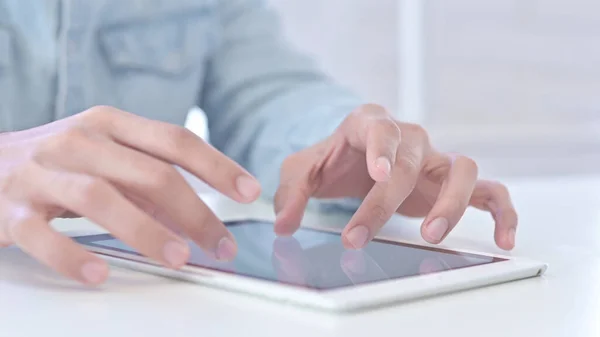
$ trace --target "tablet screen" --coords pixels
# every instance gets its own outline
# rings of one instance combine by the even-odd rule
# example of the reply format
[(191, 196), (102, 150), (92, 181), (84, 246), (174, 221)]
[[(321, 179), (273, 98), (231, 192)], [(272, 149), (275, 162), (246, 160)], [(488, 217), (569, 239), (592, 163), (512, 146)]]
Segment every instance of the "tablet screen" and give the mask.
[[(191, 254), (189, 265), (202, 267), (262, 279), (316, 289), (330, 289), (438, 272), (503, 261), (504, 259), (473, 254), (461, 253), (448, 250), (420, 246), (376, 239), (361, 250), (348, 250), (343, 247), (340, 235), (311, 229), (300, 229), (293, 237), (279, 238), (274, 234), (272, 222), (240, 221), (226, 224), (238, 243), (238, 255), (232, 262), (219, 262), (208, 256), (197, 246), (190, 242)], [(92, 246), (137, 254), (134, 250), (108, 234), (103, 234), (76, 238), (79, 242)]]

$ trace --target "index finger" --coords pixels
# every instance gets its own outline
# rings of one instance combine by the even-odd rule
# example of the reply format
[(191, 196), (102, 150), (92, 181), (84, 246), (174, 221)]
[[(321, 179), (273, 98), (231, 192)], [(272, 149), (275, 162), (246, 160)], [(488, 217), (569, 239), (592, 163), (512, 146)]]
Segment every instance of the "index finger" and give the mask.
[(368, 243), (391, 217), (413, 190), (416, 184), (419, 173), (422, 160), (422, 146), (412, 146), (402, 145), (398, 151), (395, 166), (392, 168), (391, 177), (388, 181), (382, 182), (376, 182), (363, 201), (361, 205), (348, 224), (342, 233), (344, 246), (348, 248), (360, 249)]
[(146, 153), (164, 161), (181, 167), (199, 178), (217, 190), (239, 202), (251, 202), (257, 199), (260, 194), (260, 186), (257, 180), (239, 165), (189, 130), (172, 124), (147, 119), (109, 107), (100, 107), (94, 109), (105, 109), (97, 114), (110, 116), (105, 124), (106, 131), (110, 137), (127, 146)]

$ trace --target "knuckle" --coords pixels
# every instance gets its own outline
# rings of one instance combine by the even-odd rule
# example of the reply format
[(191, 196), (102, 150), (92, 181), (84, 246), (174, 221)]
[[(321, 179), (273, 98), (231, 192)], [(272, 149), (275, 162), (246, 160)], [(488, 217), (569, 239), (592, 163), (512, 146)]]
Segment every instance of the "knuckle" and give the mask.
[(108, 184), (101, 179), (94, 177), (83, 176), (76, 180), (70, 180), (66, 188), (67, 189), (66, 193), (72, 194), (75, 200), (80, 206), (85, 207), (92, 205), (97, 205), (99, 201), (105, 201), (110, 188)]
[(407, 124), (402, 124), (402, 128), (401, 128), (405, 135), (411, 135), (411, 139), (412, 138), (416, 141), (424, 144), (429, 145), (430, 143), (429, 135), (426, 129), (422, 126), (418, 124), (406, 123)]
[(419, 174), (420, 168), (418, 163), (418, 159), (413, 155), (409, 153), (407, 153), (398, 157), (396, 161), (396, 167), (400, 170), (403, 175), (410, 177), (415, 177)]
[(502, 199), (510, 197), (510, 193), (507, 187), (502, 183), (497, 181), (487, 180), (480, 180), (477, 185), (481, 186), (482, 191), (486, 196), (487, 198), (496, 199)]
[(505, 196), (505, 195), (509, 195), (509, 191), (507, 187), (503, 184), (499, 182), (494, 182), (492, 183), (492, 187), (496, 192), (497, 190), (498, 194)]
[(2, 175), (2, 179), (0, 181), (0, 193), (3, 195), (11, 195), (13, 191), (18, 191), (22, 188), (21, 184), (23, 175), (23, 171), (21, 167), (16, 167)]
[(100, 106), (94, 106), (80, 113), (79, 116), (82, 121), (87, 122), (92, 125), (102, 122), (106, 119), (111, 115), (113, 111), (113, 107), (98, 105)]
[(232, 173), (232, 169), (231, 168), (223, 158), (220, 158), (217, 156), (207, 160), (208, 167), (211, 173), (212, 172), (220, 172), (225, 175), (224, 176)]
[(382, 129), (382, 131), (385, 136), (393, 139), (396, 140), (400, 139), (401, 133), (401, 131), (399, 127), (396, 122), (391, 119), (387, 118), (382, 120), (379, 123)]
[(156, 190), (163, 190), (175, 186), (178, 182), (178, 173), (175, 168), (167, 164), (160, 164), (153, 168), (149, 180), (149, 186)]
[(418, 124), (410, 123), (405, 123), (404, 126), (405, 130), (413, 134), (423, 135), (427, 135), (427, 132), (424, 127)]
[(376, 104), (372, 103), (368, 103), (363, 105), (358, 109), (359, 112), (368, 114), (372, 115), (376, 115), (379, 116), (384, 114), (388, 114), (387, 110), (383, 106)]
[(376, 204), (370, 207), (370, 215), (372, 219), (379, 223), (384, 223), (390, 218), (392, 214), (393, 213), (387, 210), (386, 210), (385, 206), (378, 204)]
[(77, 149), (89, 145), (90, 140), (83, 128), (77, 127), (71, 127), (49, 138), (34, 151), (34, 159), (44, 159), (49, 157), (47, 156), (54, 156), (61, 153), (71, 153)]
[(92, 107), (81, 113), (83, 117), (92, 121), (100, 121), (109, 118), (113, 117), (121, 113), (121, 111), (111, 106), (102, 105), (98, 105)]
[(125, 112), (110, 106), (103, 105), (99, 105), (90, 108), (83, 112), (78, 115), (83, 124), (91, 127), (104, 128), (111, 127), (114, 122), (114, 120), (120, 118)]
[(199, 212), (197, 225), (195, 226), (194, 227), (194, 231), (202, 236), (203, 236), (210, 232), (212, 229), (214, 225), (213, 217), (210, 210), (208, 208), (204, 209), (203, 209)]
[(465, 156), (460, 155), (456, 160), (460, 160), (462, 165), (468, 170), (474, 174), (476, 177), (478, 174), (479, 168), (477, 162), (471, 158), (466, 156)]
[(39, 175), (39, 167), (36, 163), (29, 161), (12, 168), (3, 174), (0, 180), (0, 193), (3, 195), (8, 195), (18, 199), (27, 194), (28, 186), (30, 186), (32, 178)]
[(174, 151), (176, 153), (183, 153), (187, 149), (191, 147), (190, 144), (199, 140), (198, 139), (193, 132), (185, 128), (183, 128), (178, 126), (170, 125), (165, 126), (166, 140), (168, 141), (170, 150)]
[(468, 201), (466, 201), (459, 197), (454, 195), (445, 196), (441, 203), (445, 209), (455, 214), (458, 213), (462, 214), (464, 211), (468, 206)]
[(21, 206), (15, 208), (10, 216), (8, 224), (5, 227), (5, 231), (4, 235), (9, 241), (18, 242), (23, 240), (29, 236), (33, 230), (35, 231), (34, 227), (37, 223), (39, 219), (34, 212), (30, 209), (26, 207)]

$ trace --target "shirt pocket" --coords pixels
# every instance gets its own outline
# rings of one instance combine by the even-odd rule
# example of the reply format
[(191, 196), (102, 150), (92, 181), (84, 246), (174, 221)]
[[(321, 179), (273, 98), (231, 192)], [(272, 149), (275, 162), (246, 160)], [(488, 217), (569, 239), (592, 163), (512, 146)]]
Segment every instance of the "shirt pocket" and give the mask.
[(171, 77), (185, 75), (202, 62), (212, 50), (215, 43), (214, 16), (210, 8), (200, 7), (188, 13), (181, 13), (164, 17), (158, 17), (143, 21), (134, 20), (104, 27), (99, 31), (99, 39), (109, 67), (117, 71), (129, 71), (140, 72), (165, 77)]

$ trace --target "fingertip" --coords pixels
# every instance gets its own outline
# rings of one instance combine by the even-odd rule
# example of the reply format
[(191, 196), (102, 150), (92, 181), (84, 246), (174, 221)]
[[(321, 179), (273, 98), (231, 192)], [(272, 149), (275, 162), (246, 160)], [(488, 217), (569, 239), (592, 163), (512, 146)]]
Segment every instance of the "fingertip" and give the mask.
[(343, 244), (345, 248), (350, 249), (360, 249), (364, 247), (370, 241), (371, 237), (369, 228), (363, 225), (359, 225), (347, 230), (343, 237)]
[(516, 233), (516, 229), (514, 228), (510, 228), (506, 234), (505, 237), (505, 243), (506, 241), (505, 248), (507, 250), (511, 250), (515, 247)]
[(256, 201), (260, 197), (262, 189), (260, 183), (254, 178), (246, 175), (242, 175), (237, 178), (236, 183), (236, 187), (237, 191), (241, 197), (240, 202), (246, 203), (250, 203)]
[(173, 240), (173, 241), (166, 243), (163, 249), (163, 257), (166, 262), (166, 266), (174, 269), (178, 269), (185, 265), (189, 259), (190, 255), (190, 249), (188, 245), (182, 240)]
[(233, 238), (229, 237), (223, 237), (219, 242), (217, 246), (216, 255), (216, 259), (223, 261), (230, 261), (234, 259), (237, 254), (238, 250), (237, 244), (235, 242)]
[(495, 241), (497, 246), (503, 250), (508, 251), (512, 250), (515, 246), (515, 240), (516, 232), (514, 228), (510, 228), (507, 230), (497, 230), (494, 236)]
[(422, 225), (421, 230), (422, 237), (428, 242), (433, 244), (437, 244), (441, 243), (447, 234), (450, 228), (450, 225), (447, 219), (442, 217), (439, 217), (426, 224)]
[(109, 275), (109, 269), (107, 263), (103, 261), (91, 261), (84, 264), (81, 268), (81, 275), (85, 284), (92, 286), (97, 286), (105, 282)]
[(348, 250), (358, 250), (344, 237), (342, 237), (342, 243), (344, 248)]
[(281, 226), (275, 226), (275, 234), (279, 237), (292, 237), (295, 232), (295, 230), (288, 228), (285, 227), (280, 225)]
[(275, 234), (280, 237), (289, 237), (293, 235), (296, 231), (299, 226), (289, 220), (287, 220), (283, 217), (278, 216), (275, 221), (274, 228)]
[(280, 203), (276, 208), (276, 217), (274, 225), (274, 230), (277, 235), (285, 237), (293, 235), (297, 230), (300, 227), (306, 205), (302, 200), (293, 198), (287, 199), (285, 204)]

